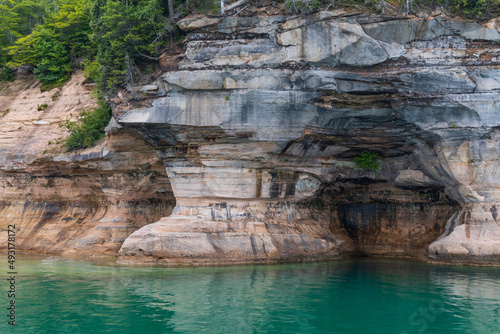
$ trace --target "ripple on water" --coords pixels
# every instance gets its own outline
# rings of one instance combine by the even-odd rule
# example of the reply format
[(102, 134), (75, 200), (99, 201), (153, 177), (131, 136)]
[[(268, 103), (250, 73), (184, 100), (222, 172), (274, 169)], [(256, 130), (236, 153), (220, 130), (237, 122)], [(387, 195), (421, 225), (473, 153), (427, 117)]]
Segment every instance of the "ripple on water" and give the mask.
[[(59, 258), (18, 260), (19, 271), (17, 308), (18, 313), (16, 333), (250, 333), (500, 333), (500, 268), (465, 267), (424, 264), (412, 261), (384, 260), (356, 260), (306, 264), (201, 268), (137, 268), (94, 265), (88, 262), (63, 260)], [(1, 333), (10, 331), (4, 321), (0, 326)]]

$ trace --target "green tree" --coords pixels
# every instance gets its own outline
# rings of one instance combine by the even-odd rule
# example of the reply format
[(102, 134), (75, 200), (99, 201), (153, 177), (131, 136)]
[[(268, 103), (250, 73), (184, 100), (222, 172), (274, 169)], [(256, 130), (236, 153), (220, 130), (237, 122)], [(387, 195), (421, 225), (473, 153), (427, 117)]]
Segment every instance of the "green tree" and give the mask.
[[(10, 67), (16, 67), (22, 65), (31, 65), (35, 67), (34, 72), (44, 85), (51, 85), (63, 82), (69, 78), (72, 63), (76, 62), (77, 58), (91, 57), (91, 48), (89, 36), (91, 32), (90, 23), (90, 0), (64, 0), (59, 5), (53, 7), (54, 12), (46, 12), (45, 22), (37, 25), (26, 35), (18, 38), (13, 45), (4, 47), (8, 54)], [(23, 2), (30, 3), (26, 1), (22, 1), (26, 8), (32, 8)]]
[(53, 29), (70, 54), (72, 62), (79, 58), (87, 58), (91, 57), (93, 52), (89, 36), (93, 33), (90, 24), (91, 15), (90, 17), (91, 0), (65, 0), (60, 5), (58, 11), (49, 16), (47, 20), (47, 26)]
[(17, 30), (20, 19), (19, 15), (14, 10), (16, 3), (12, 0), (4, 0), (0, 5), (0, 65), (4, 66), (6, 62), (10, 59), (7, 54), (7, 47), (11, 46), (18, 38), (22, 36)]
[(52, 85), (57, 83), (61, 83), (69, 79), (71, 71), (69, 55), (64, 46), (56, 37), (55, 33), (51, 30), (46, 28), (41, 28), (38, 32), (38, 37), (34, 45), (33, 52), (33, 56), (36, 61), (36, 67), (34, 71), (40, 81), (47, 85)]
[(3, 64), (0, 71), (0, 82), (10, 81), (14, 81), (15, 78), (13, 72), (12, 74), (12, 70), (5, 64)]
[(93, 30), (93, 40), (97, 45), (97, 60), (100, 65), (101, 73), (99, 85), (102, 91), (110, 91), (119, 86), (129, 83), (133, 84), (137, 65), (145, 61), (157, 60), (158, 55), (165, 36), (173, 26), (169, 24), (169, 20), (163, 16), (164, 8), (158, 0), (96, 0), (93, 5), (91, 26)]

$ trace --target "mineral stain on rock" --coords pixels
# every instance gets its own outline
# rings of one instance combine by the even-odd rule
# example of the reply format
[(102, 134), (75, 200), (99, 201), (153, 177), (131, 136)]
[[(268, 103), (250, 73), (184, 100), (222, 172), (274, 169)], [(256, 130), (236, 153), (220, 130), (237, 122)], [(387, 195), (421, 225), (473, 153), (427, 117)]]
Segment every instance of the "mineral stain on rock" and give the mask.
[[(43, 156), (33, 140), (20, 147), (4, 131), (1, 135), (0, 179), (2, 190), (0, 213), (3, 225), (20, 218), (23, 250), (120, 255), (120, 263), (149, 263), (173, 265), (255, 263), (328, 259), (354, 255), (426, 257), (451, 262), (500, 264), (500, 227), (497, 222), (500, 193), (499, 169), (500, 115), (498, 31), (479, 24), (445, 17), (383, 19), (377, 16), (345, 15), (338, 12), (320, 12), (302, 18), (264, 15), (253, 17), (187, 18), (178, 24), (188, 34), (181, 52), (154, 81), (144, 86), (145, 100), (130, 105), (126, 89), (113, 99), (113, 118), (104, 144), (81, 154)], [(367, 170), (358, 167), (354, 158), (365, 151), (377, 154), (381, 170)], [(0, 121), (8, 125), (20, 111), (13, 108)], [(38, 210), (21, 210), (31, 203), (51, 203)], [(34, 181), (21, 180), (20, 175), (37, 175)], [(83, 208), (89, 201), (94, 203), (90, 212)], [(57, 103), (64, 103), (64, 89)]]

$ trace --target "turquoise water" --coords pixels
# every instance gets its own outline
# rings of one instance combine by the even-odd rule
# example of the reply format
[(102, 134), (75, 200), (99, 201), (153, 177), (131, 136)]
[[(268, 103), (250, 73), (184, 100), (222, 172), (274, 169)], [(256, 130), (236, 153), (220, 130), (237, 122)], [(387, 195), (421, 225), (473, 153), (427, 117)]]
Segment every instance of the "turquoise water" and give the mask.
[(283, 265), (169, 269), (159, 268), (135, 268), (95, 265), (87, 262), (52, 258), (17, 260), (17, 275), (16, 328), (7, 325), (7, 281), (2, 279), (0, 299), (3, 311), (0, 333), (441, 333), (500, 333), (500, 268), (491, 268), (432, 265), (411, 261), (362, 259), (325, 263)]

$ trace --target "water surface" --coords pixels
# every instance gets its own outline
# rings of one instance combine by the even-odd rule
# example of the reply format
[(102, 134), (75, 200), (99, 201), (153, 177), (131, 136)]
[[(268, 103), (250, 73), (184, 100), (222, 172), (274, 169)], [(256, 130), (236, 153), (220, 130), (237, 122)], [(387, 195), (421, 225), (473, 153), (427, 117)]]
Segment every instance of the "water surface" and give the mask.
[(88, 262), (49, 257), (44, 258), (17, 260), (16, 328), (7, 325), (8, 288), (6, 280), (1, 281), (3, 313), (0, 333), (276, 333), (491, 333), (500, 333), (500, 268), (434, 265), (411, 261), (362, 259), (323, 263), (258, 266), (183, 268), (137, 268), (96, 265)]

